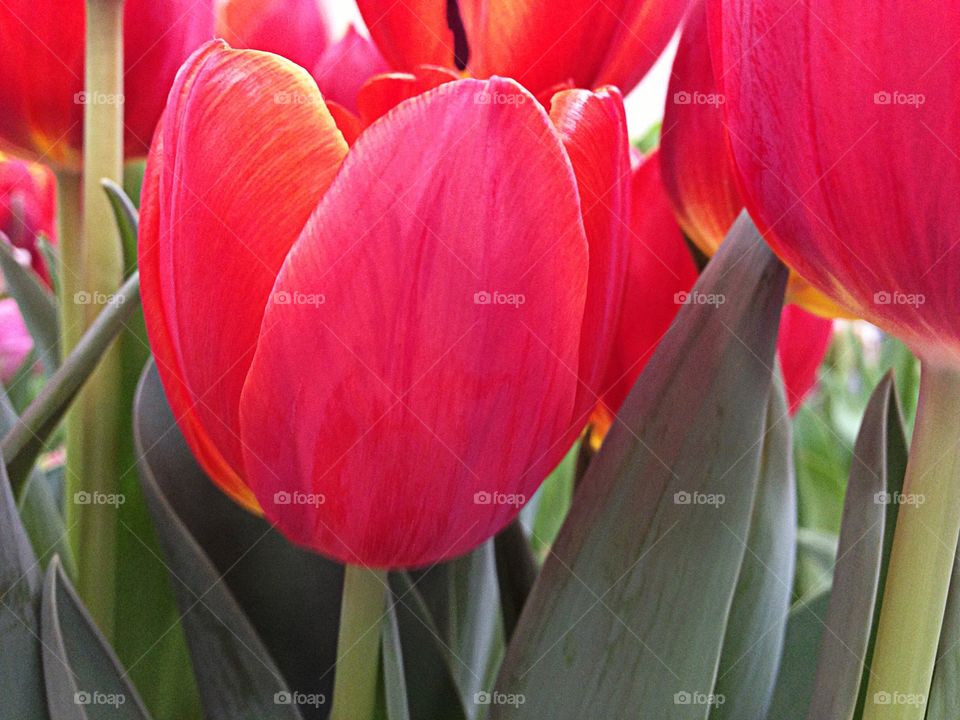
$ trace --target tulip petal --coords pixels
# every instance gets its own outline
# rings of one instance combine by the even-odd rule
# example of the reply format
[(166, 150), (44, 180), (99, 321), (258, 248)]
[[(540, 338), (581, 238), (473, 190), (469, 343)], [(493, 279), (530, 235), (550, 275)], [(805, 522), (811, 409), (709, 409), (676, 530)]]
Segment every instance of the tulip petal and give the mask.
[(191, 58), (180, 73), (148, 163), (139, 245), (144, 307), (150, 339), (169, 399), (193, 450), (213, 478), (235, 495), (243, 495), (238, 420), (240, 391), (252, 356), (265, 303), (283, 259), (337, 170), (347, 148), (307, 71), (276, 55), (227, 49), (222, 43), (209, 43)]
[(325, 3), (317, 0), (218, 0), (216, 33), (233, 47), (262, 50), (280, 55), (309, 70), (315, 65), (331, 40), (331, 23)]
[(576, 411), (583, 414), (584, 423), (597, 402), (617, 330), (620, 303), (625, 281), (631, 218), (630, 146), (622, 97), (616, 88), (605, 88), (595, 93), (585, 90), (566, 90), (553, 97), (550, 114), (566, 148), (577, 178), (585, 229), (589, 245), (590, 259), (587, 296), (580, 355), (580, 396)]
[(328, 48), (320, 57), (312, 71), (314, 77), (325, 99), (336, 102), (354, 113), (358, 113), (357, 98), (360, 89), (367, 80), (376, 75), (388, 72), (389, 67), (377, 48), (370, 39), (359, 34), (351, 25), (343, 38)]
[(439, 86), (459, 79), (456, 74), (445, 68), (434, 66), (420, 66), (411, 73), (385, 73), (370, 79), (359, 91), (358, 104), (362, 125), (366, 127), (404, 101)]
[(371, 36), (392, 67), (401, 71), (411, 71), (421, 64), (454, 67), (455, 43), (453, 34), (447, 22), (445, 4), (436, 0), (406, 0), (402, 2), (379, 0), (358, 0), (357, 4)]
[(722, 39), (720, 67), (731, 143), (746, 206), (772, 248), (801, 275), (844, 306), (906, 340), (923, 357), (939, 363), (960, 364), (960, 294), (957, 290), (960, 273), (960, 206), (956, 201), (960, 180), (960, 129), (955, 104), (960, 91), (960, 4), (941, 0), (920, 4), (881, 0), (867, 4), (846, 0), (814, 0), (797, 4), (789, 0), (725, 0), (711, 17), (722, 25), (710, 34)]
[(816, 383), (818, 369), (828, 349), (833, 333), (833, 321), (812, 314), (794, 305), (787, 305), (781, 315), (778, 343), (778, 353), (791, 414), (796, 412)]
[(602, 407), (596, 418), (595, 433), (604, 436), (613, 416), (619, 409), (678, 312), (687, 293), (697, 280), (698, 272), (691, 253), (677, 224), (662, 184), (658, 153), (654, 151), (632, 172), (632, 231), (628, 254), (628, 268), (617, 335), (608, 368)]
[[(463, 80), (403, 103), (359, 136), (338, 176), (285, 261), (264, 316), (262, 333), (240, 402), (247, 476), (265, 512), (291, 539), (342, 561), (385, 567), (417, 566), (466, 552), (505, 526), (569, 447), (571, 432), (588, 257), (574, 175), (563, 146), (538, 102), (515, 82), (496, 78), (489, 81)], [(483, 102), (477, 98), (513, 96), (513, 102)]]

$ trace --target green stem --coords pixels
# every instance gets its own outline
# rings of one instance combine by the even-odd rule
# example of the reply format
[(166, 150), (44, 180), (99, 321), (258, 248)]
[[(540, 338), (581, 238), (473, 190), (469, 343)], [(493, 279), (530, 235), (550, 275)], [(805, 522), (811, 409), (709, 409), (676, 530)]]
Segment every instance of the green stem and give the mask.
[(903, 502), (899, 510), (883, 598), (863, 720), (922, 720), (935, 662), (960, 526), (960, 370), (937, 367), (924, 362), (917, 417), (905, 479)]
[[(118, 288), (123, 276), (122, 246), (109, 203), (100, 183), (103, 177), (121, 181), (123, 165), (123, 57), (122, 38), (123, 0), (87, 0), (84, 129), (84, 168), (82, 186), (82, 232), (61, 237), (61, 327), (63, 352), (68, 354)], [(78, 567), (77, 589), (106, 637), (113, 636), (116, 584), (117, 504), (104, 500), (119, 493), (118, 439), (124, 417), (120, 405), (121, 369), (117, 347), (108, 352), (67, 415), (67, 524)]]
[(386, 572), (349, 564), (345, 571), (335, 674), (333, 705), (330, 720), (368, 720), (374, 716), (378, 680), (382, 622), (385, 606)]

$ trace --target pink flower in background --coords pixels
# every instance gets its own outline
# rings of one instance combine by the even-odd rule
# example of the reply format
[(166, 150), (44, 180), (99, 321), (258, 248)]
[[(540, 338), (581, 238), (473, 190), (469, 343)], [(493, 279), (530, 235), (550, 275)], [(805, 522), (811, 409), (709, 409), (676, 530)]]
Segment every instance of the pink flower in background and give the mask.
[(33, 348), (33, 341), (26, 327), (16, 302), (11, 298), (0, 299), (0, 381), (7, 383), (13, 378)]
[(38, 239), (42, 234), (50, 243), (55, 243), (56, 209), (56, 188), (53, 173), (43, 165), (10, 158), (0, 152), (0, 231), (5, 234), (13, 246), (28, 253), (30, 266), (49, 284), (49, 278), (46, 264), (38, 245)]

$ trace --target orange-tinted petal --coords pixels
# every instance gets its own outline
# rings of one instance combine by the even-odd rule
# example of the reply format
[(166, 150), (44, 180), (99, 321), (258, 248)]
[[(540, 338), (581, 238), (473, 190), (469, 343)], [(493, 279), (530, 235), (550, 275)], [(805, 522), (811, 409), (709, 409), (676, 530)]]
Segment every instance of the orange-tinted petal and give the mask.
[(445, 68), (434, 66), (420, 66), (411, 73), (388, 73), (379, 75), (369, 80), (359, 91), (358, 104), (362, 125), (366, 127), (395, 107), (401, 102), (439, 86), (459, 79), (456, 74)]
[(209, 43), (190, 59), (179, 75), (147, 166), (139, 247), (144, 307), (150, 339), (169, 400), (190, 444), (207, 471), (232, 494), (251, 504), (251, 498), (244, 488), (238, 422), (240, 392), (252, 355), (270, 288), (289, 249), (334, 176), (347, 148), (307, 71), (280, 57), (260, 52), (231, 50), (221, 43)]

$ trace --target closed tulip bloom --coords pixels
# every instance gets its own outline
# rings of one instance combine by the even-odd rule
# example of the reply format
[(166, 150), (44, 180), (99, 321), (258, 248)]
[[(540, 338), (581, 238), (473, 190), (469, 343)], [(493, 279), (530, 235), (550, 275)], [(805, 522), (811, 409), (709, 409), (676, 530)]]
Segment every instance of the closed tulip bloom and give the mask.
[(55, 199), (56, 191), (54, 174), (43, 165), (14, 159), (0, 153), (0, 230), (16, 248), (25, 253), (32, 268), (49, 284), (49, 274), (38, 244), (39, 238), (43, 236), (55, 243), (56, 203)]
[(577, 87), (593, 88), (610, 83), (627, 93), (641, 80), (669, 41), (685, 11), (687, 0), (620, 0), (601, 2), (590, 0), (449, 0), (445, 3), (432, 0), (359, 0), (358, 4), (372, 36), (396, 70), (410, 71), (422, 64), (442, 65), (482, 78), (495, 74), (512, 76), (536, 93), (570, 81)]
[[(692, 298), (690, 292), (698, 276), (696, 265), (675, 217), (661, 178), (661, 151), (656, 151), (640, 161), (632, 171), (632, 208), (631, 235), (628, 241), (628, 267), (618, 329), (604, 383), (602, 401), (594, 417), (594, 439), (601, 441), (609, 429), (617, 412), (682, 307)], [(784, 308), (781, 318), (777, 351), (791, 414), (796, 412), (815, 385), (817, 372), (832, 337), (832, 322), (791, 305)]]
[[(709, 257), (715, 253), (744, 206), (737, 184), (723, 112), (727, 97), (719, 91), (715, 78), (707, 30), (706, 6), (704, 0), (696, 0), (688, 13), (673, 66), (664, 115), (661, 158), (665, 186), (684, 233)], [(820, 315), (834, 317), (848, 314), (794, 272), (789, 278), (788, 299)]]
[[(629, 147), (619, 92), (578, 92), (559, 98), (551, 118), (522, 86), (505, 79), (457, 81), (402, 103), (361, 133), (349, 150), (308, 72), (277, 56), (212, 43), (196, 53), (179, 74), (147, 166), (140, 236), (140, 262), (147, 329), (167, 395), (191, 448), (215, 482), (249, 508), (258, 509), (293, 541), (345, 562), (380, 567), (413, 567), (460, 554), (483, 542), (510, 521), (575, 440), (591, 412), (616, 317), (623, 234), (605, 213), (626, 213), (629, 196), (619, 181)], [(277, 93), (300, 100), (277, 105)], [(583, 199), (603, 194), (603, 206)]]
[(0, 133), (0, 145), (13, 153), (64, 168), (79, 169), (82, 147), (83, 105), (88, 102), (123, 102), (125, 117), (125, 145), (127, 156), (145, 155), (167, 95), (177, 69), (191, 52), (213, 35), (212, 0), (126, 0), (124, 19), (124, 97), (87, 97), (83, 90), (84, 74), (85, 0), (38, 2), (34, 0), (6, 0), (0, 4)]
[(717, 29), (715, 50), (738, 179), (745, 204), (774, 251), (805, 278), (843, 306), (905, 340), (922, 357), (940, 364), (960, 364), (960, 248), (960, 205), (956, 201), (960, 180), (960, 123), (956, 122), (956, 104), (960, 89), (960, 5), (939, 1), (920, 4), (824, 0), (795, 4), (787, 0), (726, 0), (712, 4), (711, 30)]

